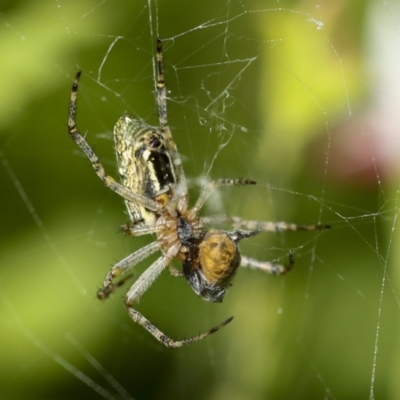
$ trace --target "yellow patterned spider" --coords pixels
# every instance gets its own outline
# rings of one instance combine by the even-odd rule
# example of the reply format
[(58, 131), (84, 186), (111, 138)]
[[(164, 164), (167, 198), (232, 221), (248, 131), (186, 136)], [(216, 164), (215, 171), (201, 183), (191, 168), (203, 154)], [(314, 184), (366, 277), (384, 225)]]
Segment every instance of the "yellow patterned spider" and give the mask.
[[(254, 185), (255, 181), (247, 179), (217, 179), (205, 186), (193, 207), (189, 209), (189, 196), (181, 159), (167, 122), (167, 90), (164, 82), (163, 59), (161, 40), (157, 39), (157, 70), (156, 84), (158, 111), (160, 127), (151, 127), (142, 121), (126, 115), (119, 119), (114, 128), (114, 137), (120, 183), (107, 174), (95, 153), (80, 133), (76, 125), (76, 109), (78, 88), (81, 72), (77, 73), (71, 90), (68, 124), (69, 135), (85, 153), (99, 177), (107, 187), (122, 197), (125, 201), (130, 220), (122, 229), (127, 235), (134, 236), (156, 234), (156, 240), (131, 254), (114, 265), (106, 275), (103, 285), (98, 292), (98, 299), (105, 299), (126, 281), (129, 276), (114, 284), (114, 280), (157, 251), (161, 251), (161, 256), (147, 268), (128, 290), (124, 302), (127, 311), (132, 320), (142, 326), (166, 347), (180, 347), (203, 339), (222, 328), (231, 321), (231, 317), (209, 330), (193, 337), (181, 340), (171, 339), (133, 307), (168, 265), (173, 276), (184, 276), (196, 294), (208, 301), (221, 302), (238, 266), (253, 268), (274, 274), (284, 274), (292, 268), (294, 260), (290, 253), (288, 265), (281, 265), (260, 261), (240, 255), (238, 247), (239, 241), (266, 231), (275, 232), (305, 230), (322, 230), (330, 227), (326, 225), (300, 225), (277, 222), (250, 221), (231, 216), (216, 216), (200, 217), (199, 213), (212, 192), (220, 186)], [(203, 228), (207, 225), (229, 223), (234, 228), (230, 231)], [(173, 259), (181, 261), (184, 268), (180, 271), (170, 265)]]

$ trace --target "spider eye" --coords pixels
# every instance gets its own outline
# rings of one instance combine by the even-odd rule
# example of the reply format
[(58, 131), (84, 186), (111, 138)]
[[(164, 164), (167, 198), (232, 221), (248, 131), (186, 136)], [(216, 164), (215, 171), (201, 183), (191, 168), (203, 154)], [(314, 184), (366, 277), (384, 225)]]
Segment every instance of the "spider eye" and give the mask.
[(149, 146), (154, 149), (156, 148), (160, 148), (161, 146), (161, 142), (158, 136), (154, 135), (149, 138)]

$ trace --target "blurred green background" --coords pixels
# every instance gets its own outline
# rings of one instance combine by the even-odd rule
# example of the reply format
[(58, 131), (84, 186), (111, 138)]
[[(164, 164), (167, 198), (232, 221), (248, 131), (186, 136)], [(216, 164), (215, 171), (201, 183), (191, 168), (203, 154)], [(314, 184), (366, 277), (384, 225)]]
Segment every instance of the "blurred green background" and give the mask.
[[(0, 398), (5, 399), (89, 399), (108, 398), (163, 399), (399, 399), (399, 334), (398, 233), (396, 226), (399, 206), (398, 173), (374, 153), (378, 146), (360, 127), (370, 111), (375, 88), (368, 47), (373, 11), (369, 2), (257, 1), (93, 1), (19, 1), (0, 4), (0, 162), (1, 189), (0, 294)], [(125, 239), (117, 228), (127, 220), (122, 199), (103, 186), (75, 144), (68, 137), (66, 125), (70, 88), (77, 69), (83, 69), (78, 106), (78, 126), (111, 174), (116, 176), (111, 131), (116, 120), (125, 112), (157, 125), (153, 65), (156, 35), (164, 38), (165, 73), (169, 92), (169, 123), (183, 158), (193, 201), (203, 180), (225, 177), (245, 177), (257, 180), (257, 187), (224, 189), (210, 200), (204, 213), (226, 213), (252, 219), (331, 223), (331, 231), (262, 235), (243, 243), (242, 252), (259, 259), (285, 263), (289, 251), (293, 251), (297, 264), (292, 272), (284, 277), (267, 276), (255, 271), (240, 270), (223, 304), (209, 304), (196, 297), (186, 282), (164, 273), (139, 303), (141, 312), (174, 338), (196, 335), (234, 314), (234, 322), (203, 342), (175, 350), (166, 349), (127, 317), (122, 302), (126, 287), (105, 303), (97, 301), (95, 294), (111, 264), (152, 240), (148, 238)], [(400, 20), (389, 1), (381, 4), (382, 26), (393, 26), (388, 38), (395, 40), (400, 36), (395, 27)], [(147, 260), (135, 269), (135, 277), (152, 261)], [(394, 109), (398, 102), (398, 94), (389, 99)], [(357, 162), (366, 159), (363, 169)]]

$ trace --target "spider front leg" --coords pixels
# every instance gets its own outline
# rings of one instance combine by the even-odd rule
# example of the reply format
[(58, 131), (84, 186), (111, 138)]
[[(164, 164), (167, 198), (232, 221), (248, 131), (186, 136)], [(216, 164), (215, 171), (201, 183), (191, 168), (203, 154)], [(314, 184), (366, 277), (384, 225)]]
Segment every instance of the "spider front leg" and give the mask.
[(100, 162), (99, 159), (93, 150), (80, 133), (76, 125), (76, 107), (80, 76), (82, 71), (78, 71), (72, 87), (69, 108), (68, 127), (68, 131), (71, 137), (86, 155), (91, 163), (93, 168), (100, 179), (104, 182), (105, 186), (111, 189), (125, 199), (143, 206), (152, 211), (158, 211), (161, 209), (161, 205), (149, 198), (132, 192), (119, 183), (115, 181), (115, 179), (110, 176), (106, 175), (104, 168)]
[(132, 320), (143, 327), (161, 343), (167, 347), (175, 348), (184, 346), (203, 339), (216, 332), (230, 322), (234, 318), (231, 317), (209, 330), (205, 332), (190, 338), (181, 340), (176, 340), (172, 339), (166, 335), (139, 312), (132, 307), (137, 301), (148, 289), (154, 282), (165, 268), (166, 268), (172, 260), (164, 255), (157, 260), (146, 270), (143, 273), (133, 285), (128, 292), (124, 300), (127, 311)]
[(220, 187), (227, 186), (238, 186), (253, 185), (257, 183), (253, 180), (247, 179), (219, 179), (212, 181), (205, 186), (199, 196), (194, 206), (190, 211), (194, 214), (196, 214), (200, 211), (211, 194), (215, 190)]
[(158, 225), (153, 226), (145, 225), (137, 226), (136, 223), (132, 222), (128, 222), (128, 223), (121, 226), (120, 229), (125, 235), (133, 237), (152, 234), (161, 232), (164, 228), (161, 226), (156, 226)]
[(124, 273), (131, 268), (160, 249), (161, 246), (159, 242), (154, 242), (131, 254), (113, 266), (108, 273), (105, 278), (102, 288), (98, 290), (97, 296), (100, 300), (104, 300), (119, 287), (121, 287), (132, 275), (127, 277), (115, 284), (113, 283), (113, 279), (120, 276)]

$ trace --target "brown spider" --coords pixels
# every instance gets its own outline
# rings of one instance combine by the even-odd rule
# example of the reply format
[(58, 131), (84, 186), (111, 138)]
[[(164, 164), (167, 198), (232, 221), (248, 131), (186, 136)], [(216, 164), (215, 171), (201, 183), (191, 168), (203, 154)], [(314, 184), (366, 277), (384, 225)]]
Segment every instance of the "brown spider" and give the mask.
[[(161, 40), (157, 39), (157, 76), (156, 87), (160, 128), (154, 128), (139, 120), (126, 115), (119, 119), (114, 128), (114, 139), (121, 184), (106, 174), (96, 154), (80, 133), (76, 125), (76, 107), (79, 82), (81, 71), (77, 73), (71, 92), (68, 125), (69, 134), (88, 157), (96, 173), (106, 186), (124, 198), (131, 221), (121, 228), (127, 235), (134, 236), (156, 234), (156, 240), (131, 254), (117, 263), (110, 269), (98, 294), (98, 299), (105, 299), (127, 280), (129, 276), (116, 283), (112, 281), (155, 252), (160, 251), (162, 255), (146, 269), (130, 288), (124, 300), (126, 309), (132, 320), (142, 326), (163, 344), (169, 347), (179, 347), (202, 339), (217, 331), (231, 321), (232, 316), (206, 332), (184, 340), (172, 340), (133, 307), (168, 265), (173, 276), (185, 276), (195, 293), (208, 301), (221, 302), (236, 271), (239, 266), (255, 268), (273, 274), (284, 274), (292, 268), (294, 260), (290, 253), (288, 265), (280, 265), (256, 260), (240, 255), (238, 247), (239, 240), (256, 235), (263, 231), (275, 232), (305, 230), (322, 230), (330, 227), (326, 225), (300, 225), (277, 222), (247, 221), (238, 217), (220, 216), (200, 217), (199, 213), (212, 192), (220, 186), (254, 185), (256, 181), (245, 179), (220, 179), (210, 182), (202, 191), (194, 206), (189, 209), (189, 197), (181, 159), (168, 125), (167, 116), (167, 94), (164, 78)], [(206, 225), (228, 223), (235, 228), (231, 231), (203, 229)], [(178, 271), (169, 264), (175, 259), (183, 263), (183, 271)]]

